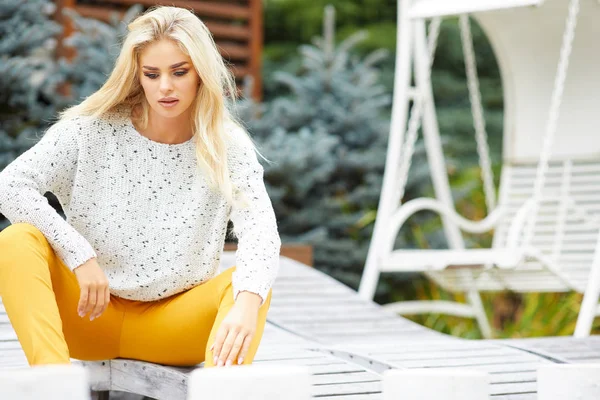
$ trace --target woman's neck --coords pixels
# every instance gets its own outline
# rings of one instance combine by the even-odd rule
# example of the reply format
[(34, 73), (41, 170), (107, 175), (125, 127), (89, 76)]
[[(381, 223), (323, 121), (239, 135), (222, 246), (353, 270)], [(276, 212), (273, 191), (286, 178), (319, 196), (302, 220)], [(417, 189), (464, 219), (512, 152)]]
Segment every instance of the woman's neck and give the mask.
[(187, 142), (193, 135), (193, 130), (188, 111), (174, 118), (165, 118), (158, 115), (150, 108), (147, 128), (142, 130), (136, 122), (139, 121), (140, 111), (135, 109), (131, 112), (134, 125), (137, 131), (151, 140), (167, 144), (177, 144)]

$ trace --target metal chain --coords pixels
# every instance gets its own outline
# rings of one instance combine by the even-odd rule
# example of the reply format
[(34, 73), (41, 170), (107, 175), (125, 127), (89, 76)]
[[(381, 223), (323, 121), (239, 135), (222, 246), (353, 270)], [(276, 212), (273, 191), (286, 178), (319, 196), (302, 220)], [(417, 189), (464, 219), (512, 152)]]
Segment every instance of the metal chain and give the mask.
[[(418, 135), (418, 131), (422, 122), (423, 104), (423, 96), (418, 92), (418, 96), (414, 99), (414, 103), (410, 113), (406, 137), (402, 150), (398, 175), (399, 182), (397, 189), (397, 194), (396, 198), (401, 200), (404, 196), (410, 168)], [(432, 66), (433, 64), (441, 22), (441, 18), (434, 18), (431, 22), (429, 28), (428, 40), (429, 60), (429, 64), (427, 72), (427, 79), (430, 79)]]
[(549, 166), (549, 161), (555, 134), (557, 129), (557, 124), (566, 78), (576, 27), (580, 4), (580, 0), (571, 0), (569, 6), (567, 21), (562, 43), (561, 51), (549, 110), (549, 114), (545, 130), (544, 140), (536, 174), (533, 193), (533, 213), (526, 228), (524, 244), (528, 245), (530, 242), (537, 214), (538, 207)]
[(475, 132), (478, 153), (488, 214), (492, 212), (496, 205), (496, 197), (493, 172), (489, 155), (489, 149), (487, 137), (486, 126), (483, 110), (476, 62), (470, 25), (469, 15), (464, 14), (460, 16), (460, 27), (464, 59), (467, 76), (467, 81)]

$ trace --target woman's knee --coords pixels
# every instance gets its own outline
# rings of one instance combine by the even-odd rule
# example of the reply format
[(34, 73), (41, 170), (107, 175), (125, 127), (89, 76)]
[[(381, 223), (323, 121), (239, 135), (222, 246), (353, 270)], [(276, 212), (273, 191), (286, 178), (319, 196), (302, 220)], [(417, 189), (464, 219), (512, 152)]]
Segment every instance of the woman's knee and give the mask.
[(46, 249), (49, 245), (44, 235), (38, 228), (31, 224), (22, 222), (24, 223), (15, 223), (10, 225), (1, 231), (0, 232), (0, 254), (8, 252), (9, 250), (18, 251), (19, 248), (23, 248), (28, 244), (32, 242), (36, 242)]

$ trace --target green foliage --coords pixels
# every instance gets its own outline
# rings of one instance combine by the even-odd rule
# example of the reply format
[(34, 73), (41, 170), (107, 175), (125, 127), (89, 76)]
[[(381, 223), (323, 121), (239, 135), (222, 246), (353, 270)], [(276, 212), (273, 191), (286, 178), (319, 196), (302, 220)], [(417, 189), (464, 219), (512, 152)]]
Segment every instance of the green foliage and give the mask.
[[(483, 293), (481, 297), (488, 317), (492, 325), (494, 338), (520, 338), (550, 336), (565, 336), (573, 334), (582, 300), (582, 295), (574, 292), (562, 293), (537, 293), (517, 294), (509, 292), (505, 293)], [(471, 339), (481, 339), (482, 335), (474, 319), (470, 319), (438, 314), (430, 314), (407, 317), (415, 322), (444, 333), (459, 337)], [(415, 280), (409, 294), (397, 292), (393, 297), (394, 301), (419, 299), (430, 300), (440, 300), (465, 302), (464, 296), (452, 294), (440, 288), (433, 282), (421, 278)], [(600, 334), (600, 319), (596, 318), (591, 334)]]
[[(264, 4), (265, 38), (265, 45), (281, 42), (307, 43), (315, 36), (320, 34), (322, 30), (324, 7), (331, 4), (336, 10), (336, 27), (348, 27), (351, 33), (363, 28), (369, 23), (375, 23), (394, 22), (396, 17), (396, 2), (388, 0), (313, 0), (309, 1), (301, 0), (265, 0)], [(371, 49), (383, 47), (378, 45)]]

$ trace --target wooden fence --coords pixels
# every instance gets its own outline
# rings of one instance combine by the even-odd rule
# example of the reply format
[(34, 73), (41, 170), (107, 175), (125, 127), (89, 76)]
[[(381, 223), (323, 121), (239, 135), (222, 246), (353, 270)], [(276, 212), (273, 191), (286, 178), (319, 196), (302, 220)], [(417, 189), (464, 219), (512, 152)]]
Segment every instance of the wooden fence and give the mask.
[[(56, 18), (64, 27), (63, 37), (68, 37), (73, 31), (73, 27), (68, 18), (61, 15), (62, 8), (71, 8), (83, 16), (105, 21), (109, 21), (111, 13), (117, 12), (122, 16), (126, 9), (136, 4), (142, 5), (144, 9), (156, 5), (169, 5), (181, 7), (193, 10), (203, 21), (211, 32), (224, 58), (232, 64), (232, 68), (239, 86), (245, 76), (251, 76), (254, 82), (252, 96), (257, 102), (262, 98), (261, 57), (263, 45), (263, 33), (262, 0), (171, 0), (167, 1), (153, 0), (95, 0), (91, 1), (73, 0), (56, 0), (57, 7)], [(59, 51), (63, 54), (69, 56), (67, 49), (61, 47)]]

